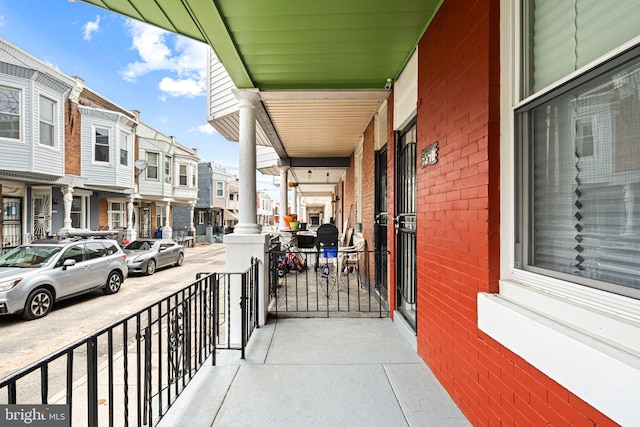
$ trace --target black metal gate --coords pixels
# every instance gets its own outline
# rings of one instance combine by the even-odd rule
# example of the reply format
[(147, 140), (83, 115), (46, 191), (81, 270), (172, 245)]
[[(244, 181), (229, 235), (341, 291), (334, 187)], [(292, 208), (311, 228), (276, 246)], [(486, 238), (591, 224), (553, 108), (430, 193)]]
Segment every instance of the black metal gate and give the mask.
[(387, 211), (387, 150), (386, 146), (376, 152), (375, 159), (375, 223), (374, 227), (375, 249), (376, 253), (375, 258), (375, 274), (376, 282), (379, 286), (379, 292), (386, 301), (388, 294), (387, 267), (388, 258), (387, 253), (388, 248), (387, 243), (388, 222)]
[(396, 231), (396, 272), (397, 306), (398, 310), (415, 329), (417, 308), (416, 295), (416, 152), (417, 135), (415, 122), (400, 134), (397, 141), (396, 188), (396, 209), (397, 215), (394, 219)]

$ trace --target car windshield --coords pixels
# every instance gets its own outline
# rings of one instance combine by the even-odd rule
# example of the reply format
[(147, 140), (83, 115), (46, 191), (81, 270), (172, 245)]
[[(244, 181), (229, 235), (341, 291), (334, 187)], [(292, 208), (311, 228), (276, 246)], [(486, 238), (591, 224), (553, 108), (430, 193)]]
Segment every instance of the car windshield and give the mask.
[(148, 250), (152, 247), (153, 243), (148, 241), (142, 240), (137, 240), (132, 242), (125, 247), (126, 250)]
[(42, 267), (48, 263), (53, 257), (57, 253), (61, 250), (60, 246), (25, 245), (27, 246), (21, 246), (9, 252), (0, 258), (0, 267), (38, 268)]

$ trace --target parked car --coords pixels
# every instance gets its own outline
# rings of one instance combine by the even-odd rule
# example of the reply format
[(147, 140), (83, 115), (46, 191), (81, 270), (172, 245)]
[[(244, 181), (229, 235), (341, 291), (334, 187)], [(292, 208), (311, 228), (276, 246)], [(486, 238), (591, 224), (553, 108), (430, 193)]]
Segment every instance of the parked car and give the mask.
[(30, 320), (44, 317), (50, 312), (55, 302), (85, 293), (101, 288), (106, 295), (117, 293), (128, 274), (126, 263), (126, 256), (115, 241), (110, 239), (68, 238), (59, 239), (54, 238), (35, 241), (18, 247), (0, 257), (0, 315), (19, 313), (26, 319)]
[(127, 265), (130, 273), (144, 273), (151, 276), (159, 268), (167, 266), (182, 266), (184, 259), (184, 247), (169, 239), (140, 239), (133, 241), (124, 247), (124, 251), (127, 256)]

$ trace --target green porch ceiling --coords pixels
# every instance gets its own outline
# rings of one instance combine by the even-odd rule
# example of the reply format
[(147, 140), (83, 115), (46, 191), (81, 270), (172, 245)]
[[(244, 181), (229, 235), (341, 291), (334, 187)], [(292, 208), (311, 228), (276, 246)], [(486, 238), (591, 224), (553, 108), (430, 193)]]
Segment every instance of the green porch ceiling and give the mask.
[(86, 3), (207, 43), (212, 47), (238, 88), (259, 88), (263, 90), (292, 89), (382, 89), (388, 78), (396, 80), (443, 0), (326, 0), (322, 1), (260, 0), (80, 0)]

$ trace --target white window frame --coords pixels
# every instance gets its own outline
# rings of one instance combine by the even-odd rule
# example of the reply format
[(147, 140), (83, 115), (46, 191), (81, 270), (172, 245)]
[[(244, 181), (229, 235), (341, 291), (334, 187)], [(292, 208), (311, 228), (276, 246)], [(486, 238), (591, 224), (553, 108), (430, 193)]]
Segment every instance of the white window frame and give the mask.
[[(24, 93), (22, 88), (20, 88), (4, 85), (0, 85), (0, 88), (18, 92), (19, 111), (18, 115), (19, 129), (19, 134), (18, 138), (0, 137), (0, 140), (6, 141), (17, 142), (24, 142)], [(4, 114), (14, 115), (14, 114), (6, 112), (1, 112)]]
[(171, 156), (165, 155), (164, 162), (164, 168), (165, 182), (171, 183), (172, 181), (173, 159)]
[[(40, 95), (38, 98), (38, 144), (43, 147), (50, 149), (57, 149), (58, 145), (58, 134), (57, 136), (58, 128), (57, 123), (58, 105), (56, 101), (44, 95)], [(41, 128), (42, 124), (52, 127), (52, 139), (51, 144), (46, 144), (42, 142), (42, 135)], [(41, 105), (43, 100), (51, 104), (52, 113), (52, 117), (51, 121), (43, 119), (42, 114), (42, 109)]]
[[(108, 199), (108, 222), (109, 230), (113, 230), (117, 227), (125, 228), (127, 225), (127, 201), (124, 199)], [(115, 215), (119, 215), (122, 220), (118, 225), (115, 225), (114, 218)], [(114, 209), (116, 203), (120, 205), (119, 208)]]
[[(93, 125), (92, 128), (92, 162), (95, 164), (109, 165), (111, 162), (112, 152), (111, 147), (112, 135), (112, 130), (109, 126)], [(96, 147), (98, 144), (96, 137), (96, 133), (98, 129), (102, 129), (107, 131), (108, 144), (106, 145), (108, 149), (108, 155), (106, 161), (100, 160), (96, 160)], [(104, 146), (104, 143), (99, 145)]]
[[(160, 153), (151, 151), (146, 151), (145, 155), (147, 162), (146, 175), (146, 180), (150, 180), (157, 181), (159, 180), (159, 169), (160, 157)], [(150, 161), (150, 155), (156, 156), (156, 160), (155, 164)], [(156, 172), (155, 177), (148, 175), (153, 169)]]
[[(129, 165), (129, 155), (130, 149), (129, 151), (130, 143), (129, 145), (130, 135), (128, 132), (120, 131), (120, 138), (119, 161), (118, 159), (119, 165), (127, 167)], [(123, 155), (124, 154), (125, 163), (122, 163)]]
[[(501, 229), (500, 278), (498, 294), (478, 293), (478, 328), (573, 393), (615, 421), (623, 425), (637, 421), (637, 403), (640, 398), (640, 300), (631, 298), (514, 268), (515, 256), (515, 237), (513, 232), (516, 221), (515, 198), (516, 193), (514, 160), (515, 150), (515, 108), (531, 100), (516, 101), (520, 98), (519, 66), (522, 53), (520, 49), (520, 2), (501, 0), (501, 167)], [(640, 42), (640, 37), (601, 57), (600, 63)], [(554, 84), (558, 86), (585, 70), (578, 70)], [(584, 68), (593, 68), (593, 63)]]
[(221, 181), (216, 181), (216, 197), (220, 197), (220, 198), (224, 197), (224, 183)]
[(203, 211), (198, 211), (198, 224), (201, 225), (205, 224), (205, 217), (206, 219), (205, 213), (207, 212)]
[[(188, 165), (184, 164), (180, 164), (179, 167), (179, 185), (182, 186), (189, 186), (188, 173), (189, 170)], [(184, 172), (183, 174), (183, 170), (184, 168)]]
[(90, 228), (90, 199), (92, 192), (86, 190), (78, 189), (74, 189), (73, 196), (74, 199), (79, 198), (80, 200), (80, 211), (71, 211), (71, 213), (79, 213), (80, 221), (79, 227), (83, 229)]

